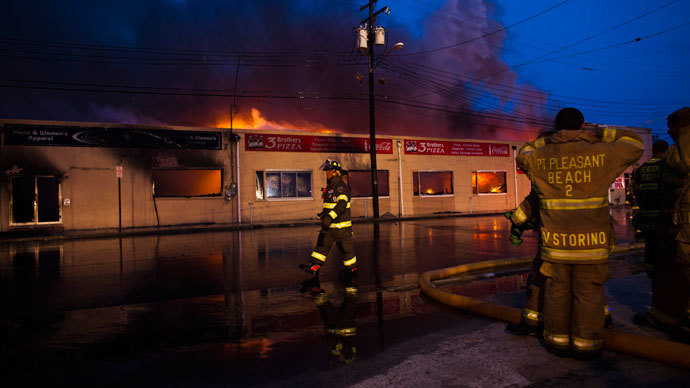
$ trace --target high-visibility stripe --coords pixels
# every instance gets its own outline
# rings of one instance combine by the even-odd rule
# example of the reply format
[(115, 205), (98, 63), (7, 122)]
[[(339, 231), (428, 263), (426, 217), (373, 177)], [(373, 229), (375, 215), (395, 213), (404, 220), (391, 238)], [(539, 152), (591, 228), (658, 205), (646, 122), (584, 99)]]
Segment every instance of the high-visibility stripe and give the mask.
[(326, 256), (315, 251), (314, 250), (311, 254), (311, 257), (321, 261), (325, 262), (326, 258), (327, 258)]
[(640, 216), (649, 216), (651, 217), (656, 216), (659, 214), (659, 210), (643, 210), (639, 212)]
[(609, 255), (609, 248), (569, 250), (556, 249), (543, 246), (541, 252), (544, 257), (550, 258), (556, 260), (583, 261), (606, 259)]
[(331, 210), (328, 214), (332, 219), (336, 219), (338, 216), (338, 215), (335, 211)]
[(358, 293), (358, 289), (356, 287), (348, 286), (350, 287), (345, 287), (345, 292), (348, 294), (356, 294)]
[(603, 133), (603, 139), (601, 139), (605, 142), (615, 142), (616, 130), (615, 128), (604, 128)]
[(543, 336), (545, 340), (551, 343), (560, 347), (568, 347), (570, 343), (570, 336), (567, 334), (554, 334), (548, 331), (544, 330)]
[[(324, 203), (323, 206), (324, 209), (332, 209), (336, 207), (337, 205), (337, 203)], [(346, 208), (350, 208), (351, 205), (350, 202), (348, 202)]]
[(520, 224), (524, 223), (527, 219), (527, 217), (522, 208), (522, 206), (520, 206), (515, 210), (514, 215), (516, 219)]
[(644, 183), (638, 185), (638, 190), (642, 191), (653, 190), (658, 190), (659, 186), (659, 184), (657, 183)]
[(343, 262), (345, 266), (350, 266), (356, 263), (357, 261), (357, 260), (356, 256), (353, 256), (352, 258), (348, 260), (344, 260)]
[(601, 349), (603, 341), (602, 339), (596, 340), (591, 340), (585, 339), (578, 337), (573, 336), (572, 342), (573, 346), (577, 350), (584, 350), (588, 351)]
[(553, 210), (570, 210), (593, 209), (608, 207), (608, 201), (606, 197), (591, 197), (593, 198), (573, 199), (540, 199), (540, 205), (542, 209)]
[[(690, 211), (680, 211), (677, 215), (677, 224), (690, 224)], [(675, 216), (674, 219), (675, 221)]]
[(328, 329), (328, 333), (332, 333), (341, 336), (354, 336), (356, 333), (356, 327), (351, 327), (347, 328)]
[(347, 202), (348, 200), (349, 202), (349, 199), (347, 195), (342, 194), (337, 197), (336, 198), (336, 202), (343, 200)]
[(533, 321), (539, 322), (543, 321), (542, 316), (539, 312), (525, 308), (522, 313), (523, 317), (528, 320)]
[(546, 138), (542, 137), (534, 141), (534, 144), (535, 148), (540, 148), (545, 146), (545, 139)]
[(315, 303), (318, 305), (322, 305), (328, 302), (328, 295), (324, 292), (325, 293), (320, 293), (316, 298)]
[(623, 142), (631, 144), (635, 146), (640, 149), (644, 149), (644, 146), (642, 142), (638, 140), (631, 137), (625, 136), (623, 136), (616, 141), (621, 142)]
[(344, 222), (336, 223), (332, 223), (330, 226), (330, 228), (334, 228), (338, 229), (343, 228), (350, 227), (352, 226), (351, 221), (346, 221)]
[(535, 151), (535, 148), (529, 145), (524, 145), (520, 151), (520, 154), (526, 154), (531, 153)]

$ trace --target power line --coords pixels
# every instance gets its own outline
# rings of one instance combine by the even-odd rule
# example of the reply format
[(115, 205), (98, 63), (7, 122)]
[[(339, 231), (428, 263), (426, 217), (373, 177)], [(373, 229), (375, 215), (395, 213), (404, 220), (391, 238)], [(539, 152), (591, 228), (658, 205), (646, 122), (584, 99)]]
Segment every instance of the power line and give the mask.
[(426, 54), (440, 51), (459, 46), (479, 40), (483, 39), (516, 26), (523, 23), (542, 15), (556, 8), (561, 6), (570, 0), (566, 0), (551, 7), (533, 15), (519, 21), (510, 25), (493, 31), (478, 37), (467, 40), (450, 45), (441, 47), (434, 49), (426, 50), (404, 54), (400, 54), (400, 56), (408, 56), (413, 55)]

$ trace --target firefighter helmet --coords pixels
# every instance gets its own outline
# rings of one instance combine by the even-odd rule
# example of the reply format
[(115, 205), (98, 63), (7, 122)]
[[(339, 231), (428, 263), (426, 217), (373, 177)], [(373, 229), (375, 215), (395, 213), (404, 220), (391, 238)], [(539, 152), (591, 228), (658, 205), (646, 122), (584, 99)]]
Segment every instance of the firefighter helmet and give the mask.
[(342, 173), (343, 171), (341, 166), (339, 162), (332, 160), (326, 159), (326, 161), (319, 167), (324, 171), (334, 170)]

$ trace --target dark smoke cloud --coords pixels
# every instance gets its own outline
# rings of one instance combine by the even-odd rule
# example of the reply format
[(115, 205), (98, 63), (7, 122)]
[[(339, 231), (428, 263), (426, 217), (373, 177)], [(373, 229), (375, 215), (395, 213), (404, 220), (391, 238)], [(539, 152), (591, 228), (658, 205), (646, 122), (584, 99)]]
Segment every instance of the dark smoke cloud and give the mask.
[[(4, 2), (0, 38), (17, 38), (40, 41), (77, 42), (96, 45), (224, 51), (229, 52), (346, 53), (342, 56), (329, 56), (327, 61), (310, 62), (310, 66), (257, 66), (249, 59), (240, 66), (238, 81), (238, 119), (250, 120), (252, 108), (257, 108), (266, 119), (287, 126), (321, 126), (351, 133), (367, 133), (369, 128), (367, 85), (354, 79), (354, 72), (366, 75), (366, 59), (354, 51), (353, 28), (366, 16), (354, 2), (265, 0), (241, 1), (214, 0), (198, 1), (170, 0), (147, 1), (131, 0), (109, 1), (10, 1)], [(133, 56), (129, 53), (95, 47), (87, 51), (56, 47), (51, 48), (1, 40), (0, 72), (5, 79), (171, 88), (233, 90), (236, 66), (230, 61), (221, 66), (197, 65), (124, 65), (112, 56)], [(0, 88), (0, 117), (11, 118), (207, 126), (229, 121), (230, 97), (170, 96), (123, 93), (91, 93), (8, 88)], [(379, 99), (376, 113), (378, 133), (449, 137), (528, 138), (534, 136), (520, 131), (529, 125), (484, 118), (484, 114), (494, 112), (483, 107), (481, 100), (489, 97), (469, 91), (462, 79), (456, 78), (453, 98), (441, 97), (382, 66), (376, 70), (376, 79), (385, 78), (386, 85), (375, 85)], [(442, 9), (427, 18), (420, 37), (394, 17), (381, 16), (381, 24), (387, 27), (389, 43), (405, 41), (405, 49), (388, 57), (392, 65), (408, 61), (458, 74), (480, 76), (505, 70), (507, 65), (500, 60), (504, 32), (451, 49), (426, 55), (406, 56), (401, 54), (431, 49), (478, 37), (502, 27), (496, 20), (492, 3), (479, 0), (448, 0)], [(499, 99), (500, 103), (519, 117), (544, 115), (542, 107)], [(434, 103), (462, 113), (427, 110), (383, 102), (383, 96), (409, 99), (408, 103)], [(57, 60), (65, 53), (88, 54), (108, 63), (69, 62)], [(504, 71), (486, 80), (516, 86), (516, 73)], [(307, 98), (297, 99), (258, 99), (245, 97), (257, 94)], [(160, 58), (159, 52), (145, 52), (139, 56)], [(361, 98), (357, 100), (328, 100), (333, 96)], [(197, 53), (188, 60), (204, 61), (203, 55)], [(274, 62), (290, 59), (277, 55)], [(450, 14), (462, 15), (462, 19), (449, 18)], [(17, 57), (41, 57), (38, 61)], [(298, 58), (306, 63), (306, 53)], [(342, 65), (360, 61), (360, 65)]]

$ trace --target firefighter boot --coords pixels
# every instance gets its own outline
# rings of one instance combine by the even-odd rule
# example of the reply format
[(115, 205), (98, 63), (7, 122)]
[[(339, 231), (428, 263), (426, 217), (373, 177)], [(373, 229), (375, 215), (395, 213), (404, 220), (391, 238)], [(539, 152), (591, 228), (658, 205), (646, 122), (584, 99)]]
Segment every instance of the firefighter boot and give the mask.
[(313, 296), (317, 296), (326, 292), (320, 285), (319, 277), (312, 277), (302, 282), (300, 286), (300, 292), (305, 293), (309, 292)]
[(541, 338), (543, 334), (543, 326), (536, 326), (528, 324), (522, 319), (518, 324), (513, 323), (509, 323), (506, 327), (507, 331), (516, 335), (523, 336), (533, 336)]
[(321, 266), (320, 264), (312, 263), (314, 262), (310, 262), (307, 264), (299, 264), (299, 268), (314, 277), (318, 277), (318, 276)]
[(347, 287), (352, 286), (356, 286), (357, 280), (357, 275), (358, 271), (356, 266), (355, 266), (343, 269), (340, 273), (340, 278), (343, 283), (344, 286)]

